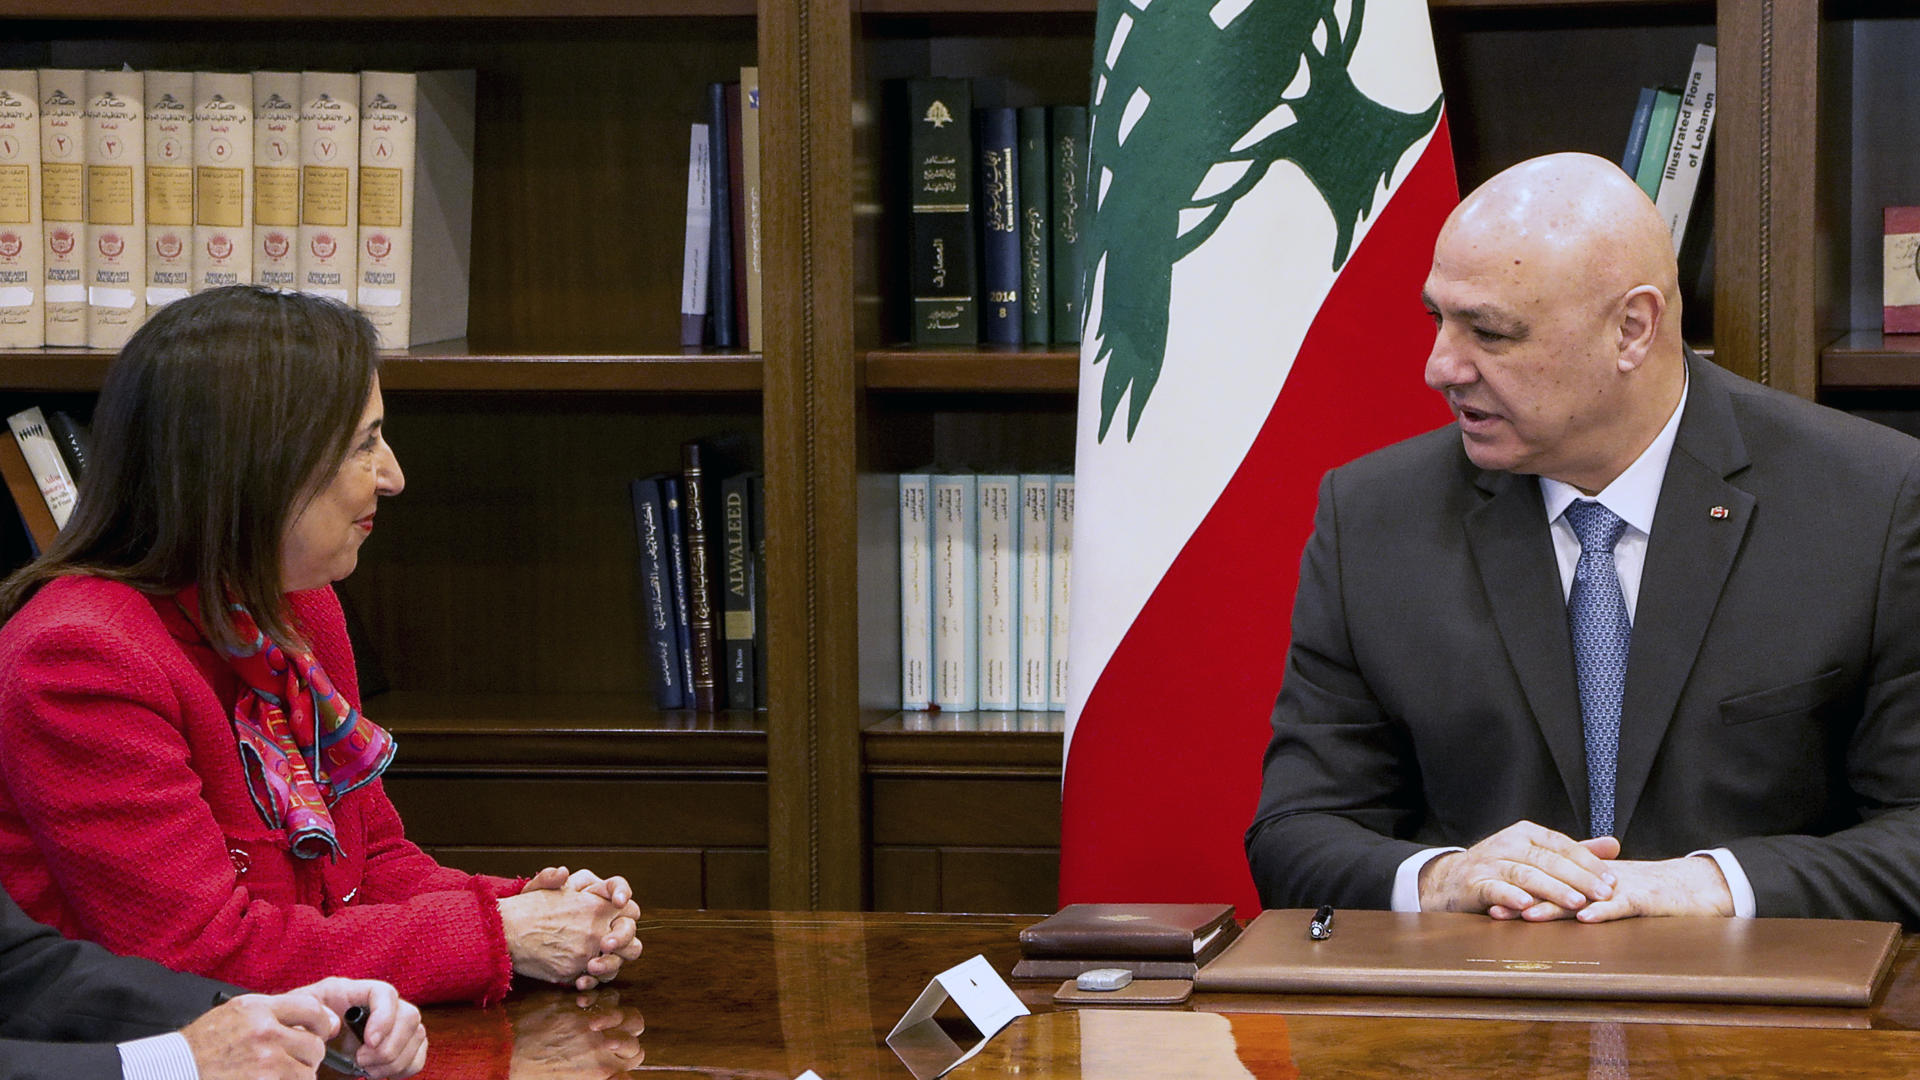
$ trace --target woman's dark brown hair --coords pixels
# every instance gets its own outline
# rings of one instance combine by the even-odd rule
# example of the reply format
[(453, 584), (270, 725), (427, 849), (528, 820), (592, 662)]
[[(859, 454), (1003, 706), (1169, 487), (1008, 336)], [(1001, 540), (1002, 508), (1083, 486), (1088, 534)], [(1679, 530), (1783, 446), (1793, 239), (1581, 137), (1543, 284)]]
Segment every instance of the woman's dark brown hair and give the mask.
[(211, 600), (223, 595), (244, 604), (266, 635), (284, 644), (303, 640), (287, 619), (280, 565), (286, 528), (343, 462), (372, 389), (377, 366), (375, 333), (364, 316), (328, 299), (234, 285), (197, 294), (162, 307), (134, 334), (109, 367), (92, 420), (92, 450), (84, 487), (70, 520), (43, 554), (0, 584), (0, 620), (11, 616), (48, 580), (74, 573), (120, 581), (149, 594), (167, 594), (197, 582), (209, 600), (203, 608), (208, 634), (221, 646), (237, 645), (224, 605)]

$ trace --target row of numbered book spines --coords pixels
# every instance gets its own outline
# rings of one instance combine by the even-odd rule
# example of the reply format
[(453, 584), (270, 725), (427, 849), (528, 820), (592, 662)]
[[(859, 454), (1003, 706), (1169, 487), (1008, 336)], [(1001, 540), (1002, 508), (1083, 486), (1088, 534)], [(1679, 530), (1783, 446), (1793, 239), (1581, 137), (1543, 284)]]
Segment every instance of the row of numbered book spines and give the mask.
[(756, 67), (744, 67), (739, 82), (708, 84), (706, 122), (692, 125), (689, 146), (686, 231), (681, 294), (681, 344), (685, 347), (743, 348), (759, 352), (763, 346), (760, 185), (759, 86)]
[(765, 523), (761, 473), (742, 468), (741, 441), (725, 437), (683, 443), (680, 469), (631, 481), (646, 659), (657, 708), (718, 711), (766, 706), (765, 591)]
[(1074, 479), (1066, 474), (952, 474), (908, 473), (898, 477), (902, 710), (1064, 710), (1066, 705)]
[[(0, 71), (0, 182), (0, 201), (21, 211), (0, 230), (0, 343), (8, 347), (77, 346), (116, 348), (160, 305), (205, 289), (244, 283), (316, 292), (358, 307), (374, 321), (382, 347), (395, 348), (464, 334), (466, 281), (453, 281), (466, 257), (415, 248), (412, 192), (433, 146), (435, 185), (449, 213), (471, 185), (472, 72), (261, 72), (257, 73), (50, 69)], [(414, 306), (418, 270), (449, 278), (431, 303)], [(467, 225), (449, 222), (463, 248)], [(441, 113), (468, 118), (451, 130)], [(446, 153), (446, 140), (467, 144)]]
[(1079, 105), (974, 108), (973, 83), (965, 78), (906, 79), (896, 94), (904, 98), (905, 205), (910, 313), (909, 338), (913, 344), (1073, 344), (1079, 342), (1083, 320), (1084, 229), (1089, 217), (1086, 107)]

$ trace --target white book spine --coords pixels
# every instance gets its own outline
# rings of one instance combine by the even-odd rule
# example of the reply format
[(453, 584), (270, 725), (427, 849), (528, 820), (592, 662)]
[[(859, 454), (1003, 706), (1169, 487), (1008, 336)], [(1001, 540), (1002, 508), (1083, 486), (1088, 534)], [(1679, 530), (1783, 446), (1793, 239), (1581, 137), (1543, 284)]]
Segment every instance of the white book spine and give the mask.
[(1019, 476), (1018, 659), (1017, 708), (1024, 710), (1047, 710), (1050, 706), (1049, 681), (1051, 582), (1051, 477), (1044, 475)]
[(416, 213), (414, 183), (416, 172), (418, 79), (413, 73), (361, 72), (359, 252), (359, 306), (376, 327), (380, 348), (401, 349), (410, 345), (412, 265), (412, 229)]
[(45, 343), (44, 274), (44, 245), (39, 185), (41, 162), (38, 76), (35, 70), (0, 70), (0, 347), (37, 347)]
[(88, 71), (85, 76), (87, 94), (85, 112), (87, 232), (86, 274), (88, 309), (87, 346), (118, 350), (145, 319), (146, 238), (144, 77), (137, 71)]
[(194, 209), (192, 291), (252, 282), (252, 233), (254, 134), (253, 121), (254, 99), (252, 75), (203, 72), (194, 74)]
[(1716, 51), (1713, 45), (1697, 45), (1686, 86), (1683, 90), (1656, 200), (1656, 208), (1669, 225), (1671, 239), (1677, 252), (1682, 244), (1703, 168), (1715, 112), (1717, 74)]
[(472, 70), (407, 73), (363, 72), (361, 76), (359, 195), (358, 305), (375, 327), (381, 348), (396, 349), (465, 336), (467, 330), (471, 247), (473, 132), (476, 80)]
[(977, 618), (977, 552), (976, 481), (973, 475), (934, 475), (931, 480), (933, 591), (933, 703), (944, 710), (970, 712), (976, 708), (978, 649)]
[(360, 86), (358, 74), (309, 71), (301, 74), (300, 136), (301, 206), (296, 257), (296, 289), (353, 306), (357, 305), (358, 183)]
[(146, 213), (146, 263), (145, 300), (149, 311), (189, 295), (192, 285), (194, 186), (192, 116), (194, 105), (192, 72), (153, 71), (145, 73)]
[(63, 461), (40, 408), (35, 406), (8, 417), (9, 425), (57, 527), (64, 528), (77, 499), (77, 488)]
[(296, 288), (298, 233), (301, 201), (300, 140), (299, 129), (300, 73), (258, 71), (253, 74), (254, 100), (254, 125), (252, 255), (253, 283), (283, 291)]
[(40, 97), (42, 225), (45, 241), (45, 344), (55, 346), (85, 346), (87, 335), (85, 171), (85, 71), (73, 69), (42, 69), (38, 72)]
[(1067, 706), (1068, 648), (1068, 624), (1071, 578), (1072, 532), (1074, 497), (1074, 479), (1070, 474), (1053, 477), (1051, 505), (1051, 540), (1049, 709), (1063, 712)]
[(932, 569), (930, 499), (930, 477), (926, 474), (903, 474), (899, 478), (901, 605), (901, 708), (906, 711), (925, 711), (931, 704), (932, 632), (931, 621), (933, 576)]
[(710, 232), (710, 130), (707, 124), (690, 124), (689, 159), (687, 177), (686, 219), (680, 311), (682, 319), (681, 345), (687, 346), (703, 345), (708, 288)]
[(976, 479), (976, 514), (978, 538), (978, 707), (982, 710), (1012, 710), (1018, 707), (1018, 623), (1019, 607), (1018, 572), (1019, 516), (1017, 512), (1018, 477), (1008, 475), (982, 475)]

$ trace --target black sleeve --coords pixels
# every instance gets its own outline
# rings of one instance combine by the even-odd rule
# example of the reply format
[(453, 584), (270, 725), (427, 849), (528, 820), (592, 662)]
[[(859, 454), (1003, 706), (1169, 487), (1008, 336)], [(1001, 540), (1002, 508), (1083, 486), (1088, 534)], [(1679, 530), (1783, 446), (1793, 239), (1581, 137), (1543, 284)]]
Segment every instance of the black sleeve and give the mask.
[[(93, 943), (71, 941), (27, 917), (12, 900), (0, 893), (0, 1040), (19, 1040), (0, 1043), (0, 1079), (42, 1075), (42, 1064), (58, 1060), (80, 1070), (96, 1059), (110, 1064), (111, 1071), (100, 1075), (118, 1076), (118, 1057), (114, 1047), (45, 1046), (36, 1049), (32, 1043), (111, 1043), (177, 1030), (213, 1006), (215, 992), (233, 989), (209, 979), (174, 972), (152, 962), (118, 956)], [(58, 1075), (64, 1080), (96, 1075), (63, 1066)]]

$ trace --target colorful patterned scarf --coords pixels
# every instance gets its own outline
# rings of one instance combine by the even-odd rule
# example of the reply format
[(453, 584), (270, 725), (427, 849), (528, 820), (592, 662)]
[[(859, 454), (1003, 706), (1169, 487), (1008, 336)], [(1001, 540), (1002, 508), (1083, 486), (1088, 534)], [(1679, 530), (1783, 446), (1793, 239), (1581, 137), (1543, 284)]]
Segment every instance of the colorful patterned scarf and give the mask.
[[(311, 653), (286, 651), (264, 636), (242, 604), (228, 606), (234, 632), (246, 645), (235, 651), (220, 649), (243, 684), (231, 719), (251, 798), (266, 825), (285, 829), (292, 854), (303, 859), (340, 853), (329, 806), (345, 794), (377, 778), (390, 764), (396, 750), (392, 737), (346, 702)], [(198, 588), (193, 585), (175, 596), (180, 609), (210, 643), (201, 615)]]

